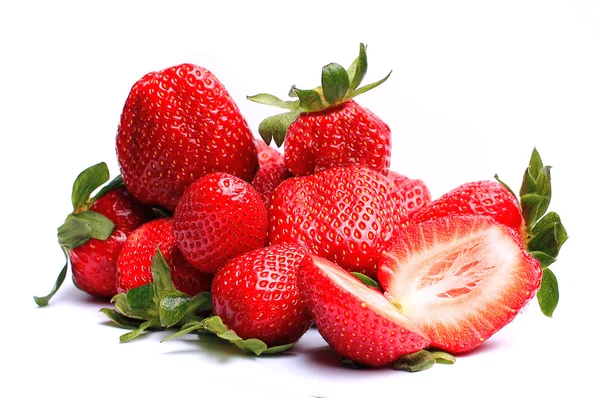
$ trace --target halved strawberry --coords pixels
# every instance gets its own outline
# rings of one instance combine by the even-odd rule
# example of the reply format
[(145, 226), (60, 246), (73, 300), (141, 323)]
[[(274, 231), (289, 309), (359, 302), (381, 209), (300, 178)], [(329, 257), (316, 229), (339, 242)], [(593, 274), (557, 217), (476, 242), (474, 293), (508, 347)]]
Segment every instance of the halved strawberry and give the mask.
[(347, 271), (335, 264), (321, 257), (311, 255), (304, 258), (299, 268), (298, 285), (302, 298), (306, 303), (319, 332), (334, 350), (339, 354), (354, 362), (374, 367), (384, 366), (407, 354), (419, 351), (429, 345), (429, 340), (416, 324), (405, 317), (378, 291), (367, 286)]
[(542, 270), (538, 261), (530, 255), (524, 247), (519, 235), (513, 230), (488, 217), (468, 215), (464, 216), (449, 216), (410, 226), (400, 231), (392, 242), (385, 250), (378, 264), (378, 278), (389, 299), (395, 303), (405, 316), (415, 322), (432, 341), (432, 346), (453, 353), (469, 351), (478, 346), (511, 321), (536, 293), (540, 286)]

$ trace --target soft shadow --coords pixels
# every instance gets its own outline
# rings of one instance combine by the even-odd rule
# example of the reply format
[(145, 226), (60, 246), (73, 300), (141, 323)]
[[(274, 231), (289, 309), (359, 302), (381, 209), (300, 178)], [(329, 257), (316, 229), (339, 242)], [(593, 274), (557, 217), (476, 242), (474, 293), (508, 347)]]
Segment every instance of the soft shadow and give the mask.
[(465, 358), (482, 354), (496, 350), (501, 350), (506, 345), (500, 340), (488, 340), (481, 345), (472, 350), (468, 352), (454, 355), (459, 358)]

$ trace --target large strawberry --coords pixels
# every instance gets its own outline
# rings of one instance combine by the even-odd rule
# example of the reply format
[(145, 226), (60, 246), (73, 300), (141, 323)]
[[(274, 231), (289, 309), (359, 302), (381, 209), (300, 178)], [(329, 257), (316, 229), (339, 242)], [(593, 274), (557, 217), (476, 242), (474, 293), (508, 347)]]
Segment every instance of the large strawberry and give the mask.
[(470, 351), (481, 344), (512, 320), (538, 291), (542, 277), (542, 269), (538, 261), (530, 255), (524, 247), (519, 235), (513, 230), (485, 216), (466, 215), (444, 217), (409, 226), (398, 233), (382, 255), (378, 264), (378, 278), (388, 297), (404, 316), (414, 321), (432, 342), (432, 346), (454, 353)]
[(334, 350), (346, 358), (358, 363), (376, 367), (387, 365), (405, 355), (416, 352), (428, 346), (430, 341), (417, 325), (399, 312), (393, 304), (388, 301), (382, 293), (365, 285), (347, 271), (327, 260), (316, 256), (307, 256), (300, 266), (298, 281), (299, 290), (308, 307), (319, 332)]
[(169, 267), (173, 283), (175, 288), (191, 296), (210, 290), (212, 275), (201, 272), (188, 263), (177, 247), (173, 231), (172, 220), (168, 218), (160, 218), (144, 224), (131, 233), (123, 246), (118, 258), (117, 267), (117, 287), (118, 293), (123, 293), (138, 287), (152, 282), (152, 274), (151, 270), (152, 260), (158, 247)]
[(200, 270), (209, 273), (214, 273), (230, 259), (245, 252), (265, 246), (267, 234), (267, 213), (261, 197), (250, 184), (232, 175), (221, 172), (215, 172), (200, 178), (186, 189), (173, 214), (173, 229), (177, 244), (182, 253), (189, 262)]
[(359, 56), (347, 70), (338, 64), (330, 63), (322, 68), (321, 86), (312, 90), (302, 90), (292, 86), (290, 96), (299, 98), (294, 101), (284, 101), (270, 94), (260, 94), (248, 97), (252, 101), (284, 108), (288, 112), (265, 119), (259, 126), (259, 133), (268, 145), (273, 138), (278, 146), (284, 145), (285, 166), (296, 176), (307, 175), (332, 167), (356, 164), (362, 164), (384, 174), (388, 174), (391, 151), (389, 126), (372, 112), (364, 108), (353, 100), (357, 96), (383, 83), (390, 75), (372, 84), (359, 87), (367, 71), (366, 47), (361, 44)]
[(296, 283), (298, 267), (303, 259), (308, 254), (306, 250), (298, 246), (285, 244), (283, 245), (274, 245), (245, 253), (232, 259), (216, 273), (212, 287), (213, 312), (222, 319), (224, 324), (236, 332), (238, 336), (245, 339), (252, 338), (260, 339), (268, 346), (277, 346), (296, 342), (307, 330), (312, 322), (306, 306), (302, 300)]
[(182, 64), (156, 72), (148, 73), (134, 84), (127, 99), (121, 116), (116, 143), (118, 160), (125, 185), (136, 198), (149, 205), (160, 206), (172, 212), (186, 187), (203, 175), (217, 171), (224, 171), (250, 182), (258, 167), (257, 152), (249, 126), (234, 101), (220, 81), (208, 70), (200, 66), (189, 64)]
[(376, 272), (376, 264), (382, 250), (407, 221), (406, 212), (399, 193), (393, 183), (384, 176), (364, 166), (355, 165), (344, 167), (334, 167), (309, 176), (289, 178), (276, 188), (271, 200), (268, 212), (269, 218), (269, 242), (274, 243), (292, 243), (305, 246), (313, 253), (335, 262), (346, 269), (374, 276)]
[(551, 196), (550, 166), (544, 166), (538, 151), (534, 147), (528, 167), (525, 171), (518, 198), (502, 181), (476, 181), (463, 184), (430, 203), (411, 215), (409, 223), (417, 223), (449, 216), (470, 214), (488, 216), (516, 231), (529, 251), (544, 266), (544, 276), (538, 299), (542, 310), (546, 315), (551, 316), (558, 303), (558, 281), (548, 266), (555, 262), (561, 247), (568, 237), (560, 218), (555, 212), (548, 212)]
[(79, 174), (73, 185), (72, 196), (73, 212), (69, 214), (63, 225), (58, 228), (58, 240), (67, 261), (61, 272), (51, 293), (43, 297), (35, 297), (36, 304), (45, 306), (61, 286), (65, 278), (69, 262), (71, 266), (73, 283), (81, 290), (93, 296), (106, 299), (115, 295), (117, 291), (116, 281), (117, 277), (116, 269), (117, 257), (128, 235), (136, 228), (153, 217), (151, 211), (130, 195), (123, 185), (121, 180), (118, 176), (91, 198), (92, 193), (109, 180), (109, 172), (106, 163), (100, 163), (88, 168)]

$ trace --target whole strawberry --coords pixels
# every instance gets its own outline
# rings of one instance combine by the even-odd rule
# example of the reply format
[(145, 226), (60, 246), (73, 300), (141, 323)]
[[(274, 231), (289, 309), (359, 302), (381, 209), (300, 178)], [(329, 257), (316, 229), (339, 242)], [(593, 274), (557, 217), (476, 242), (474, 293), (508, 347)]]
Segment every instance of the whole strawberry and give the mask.
[(272, 195), (276, 188), (284, 181), (293, 176), (285, 167), (284, 164), (272, 163), (261, 167), (257, 172), (251, 184), (262, 198), (266, 208), (268, 208)]
[(117, 258), (128, 235), (136, 228), (152, 218), (151, 210), (140, 203), (127, 191), (119, 176), (101, 189), (95, 196), (91, 197), (92, 193), (109, 180), (109, 172), (106, 163), (100, 163), (88, 168), (79, 174), (73, 185), (72, 197), (73, 211), (58, 229), (58, 241), (68, 261), (60, 273), (54, 288), (50, 294), (44, 297), (35, 297), (36, 303), (41, 306), (46, 305), (64, 282), (69, 261), (71, 265), (73, 283), (81, 290), (92, 296), (100, 298), (110, 298), (117, 293)]
[(431, 194), (426, 184), (422, 180), (409, 178), (394, 171), (390, 171), (388, 177), (398, 189), (401, 195), (409, 217), (421, 208), (431, 202)]
[(247, 181), (251, 181), (258, 167), (257, 152), (249, 126), (225, 88), (211, 72), (200, 66), (189, 64), (182, 64), (156, 72), (148, 73), (133, 85), (122, 112), (116, 143), (117, 157), (125, 185), (134, 196), (144, 203), (173, 211), (185, 188), (201, 176), (217, 171), (225, 171)]
[(338, 64), (332, 63), (323, 67), (321, 86), (313, 90), (302, 90), (292, 86), (290, 95), (299, 99), (292, 101), (284, 101), (268, 94), (260, 94), (248, 97), (252, 101), (280, 107), (289, 111), (266, 119), (259, 125), (259, 133), (268, 145), (273, 138), (278, 146), (284, 145), (285, 167), (296, 176), (308, 175), (331, 167), (360, 164), (384, 174), (388, 174), (391, 151), (389, 126), (373, 113), (356, 103), (353, 98), (383, 83), (389, 75), (375, 83), (359, 87), (367, 71), (366, 47), (361, 44), (359, 56), (347, 70)]
[(285, 181), (277, 188), (272, 196), (268, 212), (269, 218), (269, 243), (292, 243), (306, 246), (310, 252), (330, 260), (349, 270), (375, 276), (376, 272), (376, 264), (383, 248), (407, 222), (406, 212), (399, 193), (391, 181), (382, 175), (364, 166), (356, 165), (345, 167), (334, 167), (309, 176), (292, 178)]
[(172, 220), (168, 218), (160, 218), (144, 224), (131, 233), (123, 246), (118, 258), (117, 267), (117, 289), (119, 294), (152, 282), (152, 260), (158, 247), (170, 269), (172, 281), (175, 288), (191, 296), (204, 292), (210, 291), (212, 275), (201, 272), (187, 262), (177, 247), (173, 233)]
[(173, 215), (173, 228), (177, 245), (186, 259), (199, 270), (209, 273), (214, 273), (230, 259), (245, 252), (265, 246), (267, 234), (267, 213), (261, 197), (251, 185), (237, 177), (223, 172), (215, 172), (200, 178), (186, 189)]
[(305, 249), (294, 245), (286, 244), (282, 245), (274, 245), (245, 253), (232, 259), (216, 273), (212, 287), (213, 312), (222, 319), (223, 323), (243, 339), (255, 338), (261, 340), (268, 346), (278, 346), (296, 342), (307, 330), (311, 323), (311, 318), (298, 290), (297, 283), (298, 266), (308, 253)]
[(255, 139), (255, 144), (257, 148), (258, 155), (259, 169), (271, 164), (284, 164), (284, 159), (282, 153), (276, 149), (270, 146), (266, 145), (262, 139)]

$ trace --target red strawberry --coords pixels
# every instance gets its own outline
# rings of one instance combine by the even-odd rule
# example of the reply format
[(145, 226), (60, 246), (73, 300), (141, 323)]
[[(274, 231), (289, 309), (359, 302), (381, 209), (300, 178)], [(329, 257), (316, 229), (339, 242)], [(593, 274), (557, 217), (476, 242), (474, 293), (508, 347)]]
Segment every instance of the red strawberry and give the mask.
[(285, 142), (284, 149), (285, 166), (296, 176), (307, 175), (332, 167), (360, 164), (387, 175), (389, 169), (391, 152), (389, 127), (377, 116), (354, 101), (354, 97), (377, 86), (385, 81), (389, 75), (378, 82), (358, 88), (367, 71), (366, 48), (361, 44), (359, 56), (347, 70), (337, 64), (327, 64), (322, 71), (322, 86), (313, 90), (300, 90), (293, 86), (290, 95), (299, 98), (295, 101), (283, 101), (271, 95), (263, 94), (247, 97), (252, 101), (284, 108), (289, 112), (265, 119), (259, 126), (259, 132), (267, 144), (273, 139), (279, 147)]
[(168, 218), (161, 218), (149, 222), (141, 226), (129, 235), (120, 253), (117, 264), (118, 278), (118, 292), (123, 293), (135, 288), (152, 282), (152, 274), (151, 269), (152, 259), (156, 252), (157, 248), (159, 248), (171, 271), (171, 277), (175, 288), (191, 296), (210, 290), (212, 275), (203, 273), (192, 266), (187, 262), (177, 247), (173, 233), (172, 220)]
[(431, 200), (431, 195), (429, 189), (423, 181), (419, 179), (411, 179), (394, 171), (390, 171), (388, 177), (399, 190), (407, 211), (407, 215), (410, 216), (418, 210), (429, 203)]
[(150, 210), (132, 197), (124, 187), (120, 175), (103, 187), (95, 196), (91, 196), (94, 191), (109, 180), (109, 171), (106, 163), (102, 162), (88, 168), (79, 174), (73, 185), (72, 196), (73, 212), (69, 214), (64, 223), (58, 229), (58, 240), (66, 258), (66, 263), (61, 271), (51, 292), (43, 297), (33, 297), (38, 305), (46, 306), (65, 280), (69, 261), (71, 265), (73, 282), (82, 291), (99, 298), (110, 298), (116, 294), (116, 260), (125, 240), (131, 231), (153, 217)]
[(415, 322), (431, 340), (433, 346), (452, 353), (466, 352), (478, 346), (511, 321), (536, 293), (540, 286), (542, 271), (539, 262), (528, 253), (516, 232), (486, 216), (449, 216), (410, 226), (400, 231), (386, 249), (378, 264), (378, 279), (390, 298), (406, 317)]
[(378, 291), (368, 287), (347, 271), (325, 259), (309, 255), (301, 264), (298, 276), (298, 284), (300, 292), (308, 307), (319, 332), (332, 348), (341, 355), (355, 362), (375, 367), (386, 365), (405, 355), (421, 350), (429, 345), (429, 339), (412, 321), (405, 317)]
[(497, 221), (519, 232), (524, 229), (524, 221), (517, 198), (502, 184), (496, 181), (485, 181), (466, 182), (423, 207), (411, 216), (411, 223), (418, 223), (451, 215), (460, 215), (467, 214), (491, 216)]
[(273, 164), (279, 164), (284, 165), (284, 160), (283, 155), (276, 149), (265, 144), (263, 140), (259, 139), (255, 139), (255, 144), (257, 148), (258, 156), (259, 168), (262, 168), (268, 165)]
[(276, 188), (284, 181), (292, 176), (290, 172), (285, 167), (283, 164), (273, 163), (261, 167), (256, 174), (251, 184), (260, 195), (267, 208), (270, 202), (271, 197)]
[(218, 172), (209, 174), (199, 179), (186, 189), (174, 213), (173, 226), (177, 244), (186, 259), (198, 269), (205, 272), (214, 273), (230, 259), (238, 255), (265, 245), (267, 233), (267, 215), (265, 207), (260, 196), (249, 183), (226, 173)]
[(357, 271), (374, 277), (376, 273), (376, 264), (383, 248), (407, 221), (404, 206), (398, 190), (386, 177), (366, 167), (357, 165), (353, 166), (331, 168), (310, 176), (293, 178), (285, 181), (274, 191), (269, 208), (269, 242), (274, 243), (292, 243), (305, 246), (313, 253), (330, 260), (351, 271)]
[(250, 182), (258, 167), (257, 152), (249, 126), (225, 88), (211, 72), (202, 67), (189, 64), (182, 64), (157, 72), (148, 73), (134, 84), (124, 106), (117, 136), (116, 149), (124, 183), (133, 195), (146, 204), (160, 206), (172, 212), (186, 187), (203, 175), (217, 171), (224, 171)]
[(245, 253), (232, 259), (216, 273), (212, 287), (213, 312), (222, 319), (223, 323), (243, 339), (254, 338), (260, 339), (268, 346), (278, 346), (295, 342), (306, 332), (312, 322), (306, 306), (301, 299), (296, 283), (299, 264), (307, 254), (305, 249), (292, 245), (274, 245)]

